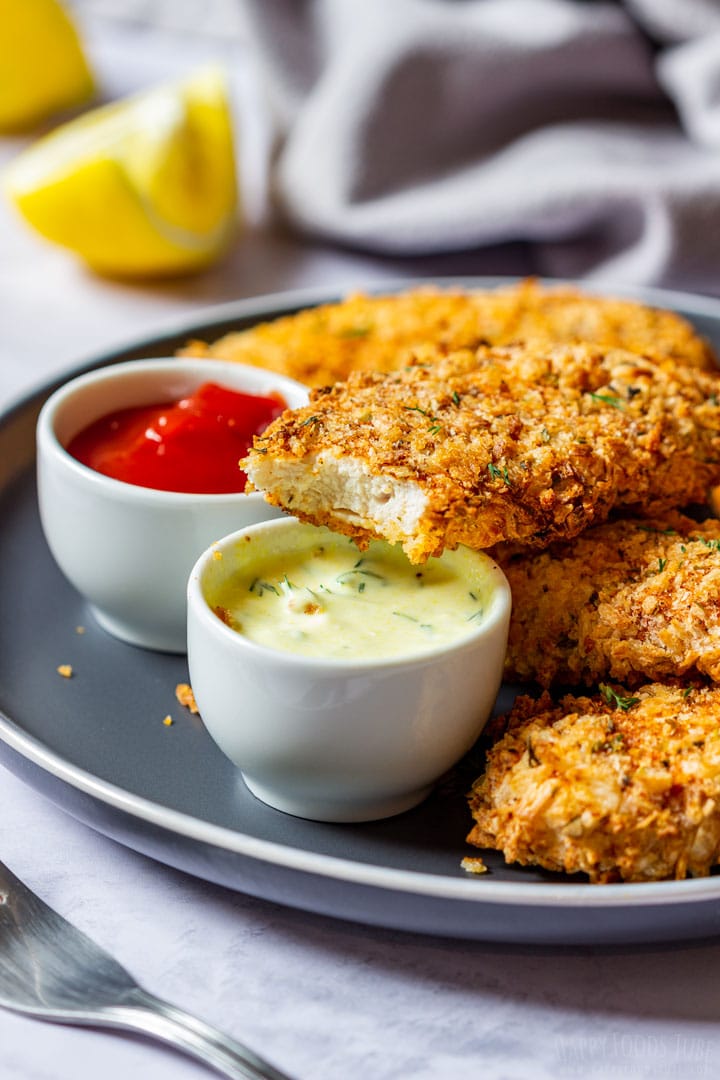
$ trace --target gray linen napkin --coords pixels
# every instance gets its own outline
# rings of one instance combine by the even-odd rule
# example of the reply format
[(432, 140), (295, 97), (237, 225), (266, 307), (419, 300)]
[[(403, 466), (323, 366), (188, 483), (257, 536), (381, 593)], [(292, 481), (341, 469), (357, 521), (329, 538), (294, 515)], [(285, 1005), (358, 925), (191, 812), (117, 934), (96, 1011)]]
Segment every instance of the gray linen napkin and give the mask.
[(504, 241), (532, 241), (542, 273), (638, 283), (679, 283), (720, 291), (720, 0), (628, 0), (625, 4), (576, 0), (246, 0), (275, 111), (279, 141), (273, 172), (275, 199), (291, 224), (308, 233), (376, 253), (409, 256), (465, 251)]

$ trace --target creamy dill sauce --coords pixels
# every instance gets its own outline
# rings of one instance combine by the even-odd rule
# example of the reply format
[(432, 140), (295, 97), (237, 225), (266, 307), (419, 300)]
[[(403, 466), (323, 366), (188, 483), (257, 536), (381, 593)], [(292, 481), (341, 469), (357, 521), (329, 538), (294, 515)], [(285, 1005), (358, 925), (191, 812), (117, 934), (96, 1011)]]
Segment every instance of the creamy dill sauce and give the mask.
[(217, 615), (235, 630), (259, 644), (307, 656), (344, 659), (367, 659), (426, 652), (471, 635), (482, 622), (494, 589), (493, 577), (499, 573), (488, 559), (461, 548), (419, 566), (411, 564), (401, 549), (376, 541), (363, 553), (351, 542), (328, 533), (328, 540), (285, 553), (256, 554), (251, 569), (242, 571), (205, 596)]

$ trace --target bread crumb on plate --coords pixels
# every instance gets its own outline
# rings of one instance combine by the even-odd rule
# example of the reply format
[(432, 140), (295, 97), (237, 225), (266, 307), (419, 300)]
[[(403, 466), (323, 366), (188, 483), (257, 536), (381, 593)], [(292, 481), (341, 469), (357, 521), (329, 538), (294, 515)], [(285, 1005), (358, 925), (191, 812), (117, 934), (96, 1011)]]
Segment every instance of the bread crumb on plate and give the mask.
[(175, 690), (175, 695), (178, 702), (183, 706), (189, 709), (191, 713), (196, 714), (199, 712), (191, 686), (187, 683), (177, 683)]
[(483, 874), (487, 872), (488, 868), (483, 859), (477, 856), (475, 857), (466, 857), (461, 860), (461, 868), (471, 874)]

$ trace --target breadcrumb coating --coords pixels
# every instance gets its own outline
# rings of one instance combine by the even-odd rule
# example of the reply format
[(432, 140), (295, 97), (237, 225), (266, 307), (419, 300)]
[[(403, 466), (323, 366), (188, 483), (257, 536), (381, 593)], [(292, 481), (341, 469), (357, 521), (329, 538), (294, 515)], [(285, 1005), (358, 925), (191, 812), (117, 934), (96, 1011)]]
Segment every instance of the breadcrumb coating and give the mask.
[(555, 540), (573, 538), (619, 505), (644, 516), (705, 499), (709, 486), (720, 481), (720, 377), (696, 369), (655, 363), (630, 352), (575, 346), (465, 350), (446, 357), (431, 347), (415, 351), (415, 365), (391, 374), (355, 373), (346, 382), (311, 394), (310, 405), (282, 415), (265, 430), (242, 465), (255, 488), (264, 489), (269, 500), (302, 518), (352, 536), (362, 544), (375, 535), (402, 544), (411, 561), (420, 562), (460, 543), (480, 550), (507, 540), (542, 548)]
[(720, 859), (720, 687), (678, 687), (651, 683), (629, 695), (622, 689), (605, 685), (596, 697), (565, 697), (555, 706), (546, 691), (538, 702), (521, 696), (505, 719), (507, 731), (489, 751), (486, 771), (474, 784), (468, 801), (475, 824), (467, 839), (474, 845), (501, 851), (507, 862), (541, 866), (550, 870), (587, 874), (593, 884), (615, 881), (639, 882), (707, 875)]
[(500, 561), (511, 586), (513, 602), (505, 675), (512, 680), (535, 680), (547, 688), (553, 684), (590, 686), (609, 676), (631, 687), (650, 680), (705, 676), (720, 683), (720, 521), (712, 519), (699, 523), (674, 512), (656, 520), (621, 519), (589, 529), (570, 544), (558, 543), (541, 553), (529, 552)]
[(414, 350), (429, 342), (446, 352), (486, 343), (497, 346), (530, 341), (547, 344), (590, 342), (605, 347), (621, 347), (640, 354), (710, 370), (716, 364), (711, 346), (681, 315), (628, 300), (592, 296), (569, 286), (544, 287), (531, 279), (509, 287), (487, 290), (441, 289), (425, 286), (388, 296), (352, 295), (342, 302), (307, 309), (224, 337), (213, 343), (191, 341), (179, 355), (204, 356), (266, 367), (318, 388), (345, 379), (354, 371), (394, 371), (403, 367)]

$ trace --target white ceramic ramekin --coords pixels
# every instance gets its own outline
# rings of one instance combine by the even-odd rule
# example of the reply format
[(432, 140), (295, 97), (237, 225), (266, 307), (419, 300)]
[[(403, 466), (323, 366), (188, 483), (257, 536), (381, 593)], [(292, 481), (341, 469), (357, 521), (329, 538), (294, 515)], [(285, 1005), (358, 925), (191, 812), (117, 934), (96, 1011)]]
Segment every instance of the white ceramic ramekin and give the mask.
[(127, 362), (102, 368), (75, 378), (53, 393), (42, 408), (37, 425), (37, 461), (39, 504), (43, 529), (53, 556), (71, 583), (86, 597), (98, 622), (110, 633), (127, 642), (152, 649), (182, 653), (186, 648), (186, 587), (188, 575), (199, 554), (215, 540), (239, 528), (280, 515), (259, 493), (191, 494), (153, 490), (112, 479), (81, 464), (64, 449), (81, 429), (107, 413), (127, 407), (179, 399), (211, 380), (232, 389), (258, 394), (278, 391), (293, 409), (307, 402), (307, 389), (294, 381), (263, 369), (228, 362), (199, 359), (160, 358)]
[(370, 820), (395, 815), (421, 802), (435, 783), (475, 742), (492, 710), (502, 677), (511, 605), (509, 585), (501, 570), (485, 554), (473, 553), (480, 560), (487, 560), (494, 583), (486, 615), (468, 637), (419, 656), (406, 655), (384, 660), (336, 660), (309, 658), (259, 645), (225, 624), (210, 608), (219, 588), (259, 555), (284, 553), (308, 543), (308, 529), (316, 543), (328, 533), (290, 518), (257, 525), (226, 537), (199, 557), (188, 582), (188, 660), (193, 691), (205, 726), (222, 751), (238, 766), (248, 787), (259, 799), (286, 813), (317, 820), (343, 822)]

